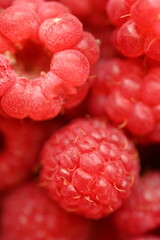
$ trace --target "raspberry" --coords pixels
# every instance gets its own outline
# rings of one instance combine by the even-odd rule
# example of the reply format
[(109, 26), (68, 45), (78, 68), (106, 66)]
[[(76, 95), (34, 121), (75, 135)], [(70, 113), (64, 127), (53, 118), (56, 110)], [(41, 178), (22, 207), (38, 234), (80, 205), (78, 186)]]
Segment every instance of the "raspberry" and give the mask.
[(124, 60), (116, 58), (108, 60), (100, 60), (95, 70), (96, 78), (92, 88), (92, 92), (88, 100), (88, 109), (91, 114), (95, 116), (104, 115), (108, 117), (116, 124), (121, 128), (125, 128), (133, 135), (138, 137), (142, 136), (152, 142), (159, 142), (160, 138), (158, 138), (159, 126), (159, 107), (160, 99), (159, 88), (160, 90), (159, 81), (159, 76), (160, 74), (159, 67), (153, 67), (151, 66), (147, 68), (143, 67), (141, 61), (137, 61)]
[(34, 182), (30, 182), (25, 184), (18, 188), (14, 191), (7, 195), (3, 201), (2, 212), (2, 240), (15, 240), (19, 239), (24, 240), (28, 239), (41, 240), (51, 239), (54, 240), (58, 240), (62, 239), (67, 240), (87, 240), (89, 235), (90, 229), (90, 225), (86, 220), (81, 218), (77, 216), (72, 215), (59, 208), (55, 203), (50, 200), (47, 196)]
[(45, 145), (41, 155), (42, 163), (41, 182), (48, 191), (51, 197), (55, 200), (60, 203), (61, 206), (67, 210), (75, 212), (88, 218), (97, 219), (112, 212), (120, 206), (124, 200), (129, 195), (132, 188), (137, 177), (139, 167), (136, 152), (131, 142), (126, 138), (122, 132), (105, 123), (105, 121), (98, 119), (85, 119), (78, 119), (56, 132)]
[(10, 188), (21, 182), (29, 176), (32, 170), (37, 162), (39, 152), (41, 148), (42, 144), (48, 136), (48, 131), (45, 125), (27, 120), (20, 121), (18, 120), (0, 118), (0, 155), (1, 159), (0, 178), (0, 191)]
[[(109, 0), (106, 5), (107, 15), (114, 25), (118, 26), (113, 34), (114, 44), (117, 49), (124, 55), (128, 57), (135, 57), (140, 56), (145, 53), (149, 57), (160, 61), (160, 53), (157, 49), (157, 44), (159, 48), (160, 34), (159, 20), (160, 8), (160, 4), (159, 0), (152, 0), (154, 1), (146, 0), (119, 0), (121, 1), (113, 0)], [(118, 3), (119, 8), (116, 7)]]
[[(35, 1), (31, 0), (27, 2), (24, 0), (19, 3), (19, 0), (14, 0), (13, 5), (0, 13), (0, 19), (2, 27), (0, 30), (0, 51), (1, 49), (0, 61), (2, 61), (2, 66), (0, 69), (3, 73), (1, 86), (3, 85), (0, 93), (1, 99), (1, 104), (3, 111), (11, 117), (21, 119), (29, 117), (35, 120), (44, 120), (52, 118), (58, 115), (63, 109), (73, 107), (80, 103), (85, 97), (88, 91), (90, 84), (89, 76), (91, 67), (96, 62), (99, 55), (99, 49), (97, 44), (93, 35), (87, 32), (83, 32), (82, 23), (76, 17), (69, 13), (69, 9), (61, 3), (51, 1), (47, 2), (39, 0)], [(3, 66), (6, 67), (4, 72)], [(6, 85), (2, 84), (6, 81)], [(19, 24), (20, 21), (24, 24)]]
[(158, 172), (149, 172), (142, 176), (134, 191), (133, 191), (131, 195), (124, 205), (117, 211), (113, 217), (113, 221), (115, 222), (118, 229), (119, 230), (125, 233), (132, 234), (130, 235), (142, 234), (155, 229), (160, 226), (160, 197), (159, 193), (160, 177), (160, 172), (156, 171)]

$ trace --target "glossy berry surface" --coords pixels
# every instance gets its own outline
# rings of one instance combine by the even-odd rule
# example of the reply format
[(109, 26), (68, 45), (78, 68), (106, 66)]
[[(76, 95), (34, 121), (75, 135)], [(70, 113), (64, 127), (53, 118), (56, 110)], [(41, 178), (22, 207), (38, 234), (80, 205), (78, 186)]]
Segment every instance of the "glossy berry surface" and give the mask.
[(58, 131), (51, 137), (45, 145), (41, 155), (42, 163), (41, 181), (45, 188), (48, 189), (50, 196), (58, 202), (66, 210), (75, 212), (89, 218), (97, 219), (112, 212), (120, 206), (124, 200), (129, 194), (136, 180), (139, 169), (139, 165), (136, 151), (133, 145), (125, 136), (121, 131), (112, 127), (104, 121), (99, 119), (78, 119)]
[(70, 214), (61, 209), (57, 204), (51, 201), (42, 189), (38, 187), (35, 183), (31, 182), (32, 183), (27, 183), (19, 187), (4, 198), (2, 206), (2, 235), (1, 239), (4, 240), (10, 239), (11, 240), (15, 240), (19, 239), (24, 240), (28, 239), (41, 240), (51, 239), (52, 240), (75, 240), (73, 239), (82, 240), (87, 240), (89, 234), (90, 228), (89, 224), (86, 220), (76, 216)]

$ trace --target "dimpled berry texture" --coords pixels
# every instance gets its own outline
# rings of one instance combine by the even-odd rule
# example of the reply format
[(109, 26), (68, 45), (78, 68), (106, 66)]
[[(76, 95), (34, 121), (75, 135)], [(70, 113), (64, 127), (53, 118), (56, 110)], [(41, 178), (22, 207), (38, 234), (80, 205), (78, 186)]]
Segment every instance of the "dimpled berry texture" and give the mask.
[(152, 142), (160, 143), (160, 126), (159, 122), (160, 116), (160, 83), (159, 81), (160, 71), (159, 67), (149, 65), (145, 64), (139, 60), (132, 60), (128, 59), (124, 60), (119, 58), (113, 58), (109, 60), (100, 60), (95, 69), (95, 75), (97, 76), (92, 87), (91, 94), (87, 101), (88, 109), (89, 113), (93, 116), (104, 115), (110, 118), (120, 128), (125, 128), (136, 138), (138, 142), (142, 141), (147, 143)]
[(78, 18), (71, 14), (69, 8), (62, 4), (54, 1), (47, 2), (42, 0), (14, 0), (11, 6), (0, 12), (0, 21), (1, 25), (0, 30), (0, 88), (1, 106), (4, 112), (12, 118), (23, 119), (28, 117), (36, 121), (43, 120), (47, 120), (57, 116), (60, 112), (78, 105), (86, 96), (90, 86), (90, 82), (89, 78), (91, 66), (97, 61), (99, 54), (99, 47), (93, 35), (83, 31), (83, 26), (81, 22)]
[(106, 3), (106, 7), (107, 15), (113, 24), (117, 26), (116, 30), (113, 35), (114, 35), (114, 44), (117, 49), (125, 56), (130, 57), (135, 57), (140, 56), (144, 54), (149, 57), (158, 61), (160, 61), (160, 54), (159, 50), (160, 44), (160, 29), (159, 25), (160, 5), (160, 0), (108, 0)]
[(53, 135), (44, 146), (41, 157), (42, 161), (41, 181), (45, 188), (48, 189), (50, 196), (59, 203), (65, 209), (82, 215), (88, 218), (97, 219), (109, 214), (119, 207), (123, 201), (128, 196), (137, 177), (139, 166), (136, 150), (130, 141), (125, 137), (123, 133), (107, 124), (104, 120), (96, 119), (86, 119), (81, 118), (74, 121), (62, 128)]
[[(125, 233), (133, 235), (136, 235), (145, 233), (155, 229), (160, 226), (160, 172), (149, 172), (142, 176), (142, 177), (136, 187), (127, 201), (122, 207), (123, 208), (119, 209), (113, 217), (113, 221), (114, 221), (117, 227), (117, 229)], [(127, 229), (126, 227), (127, 224)]]
[(2, 235), (1, 240), (52, 240), (87, 240), (89, 232), (90, 226), (86, 220), (76, 216), (70, 214), (59, 208), (59, 206), (49, 199), (47, 195), (43, 192), (41, 188), (37, 187), (35, 183), (31, 182), (24, 185), (18, 188), (7, 196), (5, 198), (3, 201), (2, 210)]

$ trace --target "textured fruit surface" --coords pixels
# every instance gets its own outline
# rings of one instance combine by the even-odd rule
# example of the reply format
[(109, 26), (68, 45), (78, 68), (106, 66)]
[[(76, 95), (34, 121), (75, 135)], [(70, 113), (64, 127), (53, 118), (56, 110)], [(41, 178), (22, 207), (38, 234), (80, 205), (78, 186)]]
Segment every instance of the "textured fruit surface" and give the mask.
[(160, 1), (158, 0), (125, 0), (108, 0), (106, 3), (106, 9), (107, 15), (113, 24), (117, 26), (116, 30), (114, 34), (114, 44), (117, 49), (125, 56), (130, 57), (135, 57), (140, 56), (144, 54), (149, 57), (160, 61), (160, 51), (159, 53), (160, 37), (159, 17), (160, 13)]
[(141, 178), (135, 189), (132, 193), (131, 195), (124, 205), (117, 211), (113, 217), (114, 221), (116, 224), (117, 228), (121, 231), (125, 233), (132, 234), (130, 235), (142, 234), (155, 229), (160, 226), (160, 190), (159, 192), (160, 186), (160, 172), (154, 172), (150, 171), (143, 176)]
[(15, 240), (19, 239), (24, 240), (29, 239), (40, 240), (44, 240), (48, 239), (53, 240), (75, 240), (73, 239), (82, 240), (87, 240), (88, 238), (90, 228), (89, 224), (86, 220), (68, 213), (63, 210), (55, 203), (49, 199), (45, 192), (42, 191), (35, 183), (31, 182), (23, 185), (12, 192), (4, 198), (2, 206), (2, 240)]
[(145, 67), (140, 60), (135, 61), (129, 60), (125, 60), (118, 58), (113, 58), (109, 60), (102, 59), (97, 65), (95, 69), (95, 73), (96, 77), (93, 84), (90, 96), (88, 99), (88, 110), (93, 116), (104, 115), (108, 117), (116, 124), (121, 128), (125, 128), (133, 135), (135, 135), (149, 142), (160, 142), (159, 133), (159, 122), (160, 116), (159, 111), (160, 107), (160, 96), (159, 92), (160, 86), (159, 78), (160, 72), (160, 68), (151, 66)]
[(62, 207), (69, 211), (72, 211), (83, 215), (89, 218), (96, 219), (109, 214), (119, 207), (130, 192), (136, 180), (139, 169), (138, 157), (135, 149), (133, 145), (121, 131), (111, 126), (103, 120), (97, 119), (87, 119), (78, 119), (62, 128), (51, 137), (45, 145), (41, 155), (42, 163), (41, 181), (45, 188), (47, 188), (52, 198), (59, 202)]
[(1, 79), (0, 86), (1, 105), (4, 112), (13, 118), (22, 119), (29, 117), (34, 120), (45, 120), (50, 119), (58, 115), (63, 109), (73, 107), (77, 105), (86, 97), (90, 84), (89, 78), (91, 66), (93, 66), (99, 57), (99, 47), (94, 37), (91, 33), (83, 31), (83, 26), (81, 22), (78, 18), (71, 14), (69, 8), (61, 3), (52, 1), (47, 2), (40, 0), (35, 1), (31, 0), (27, 1), (14, 0), (11, 6), (5, 9), (0, 12), (0, 20), (1, 24), (0, 33), (0, 75)]

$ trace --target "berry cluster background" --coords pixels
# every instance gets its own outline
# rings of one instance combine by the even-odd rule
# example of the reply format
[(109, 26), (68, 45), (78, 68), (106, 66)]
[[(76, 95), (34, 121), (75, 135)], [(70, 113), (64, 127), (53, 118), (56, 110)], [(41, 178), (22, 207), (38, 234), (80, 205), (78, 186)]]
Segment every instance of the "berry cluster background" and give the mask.
[(160, 61), (160, 0), (154, 0), (48, 0), (0, 0), (0, 240), (160, 240)]

